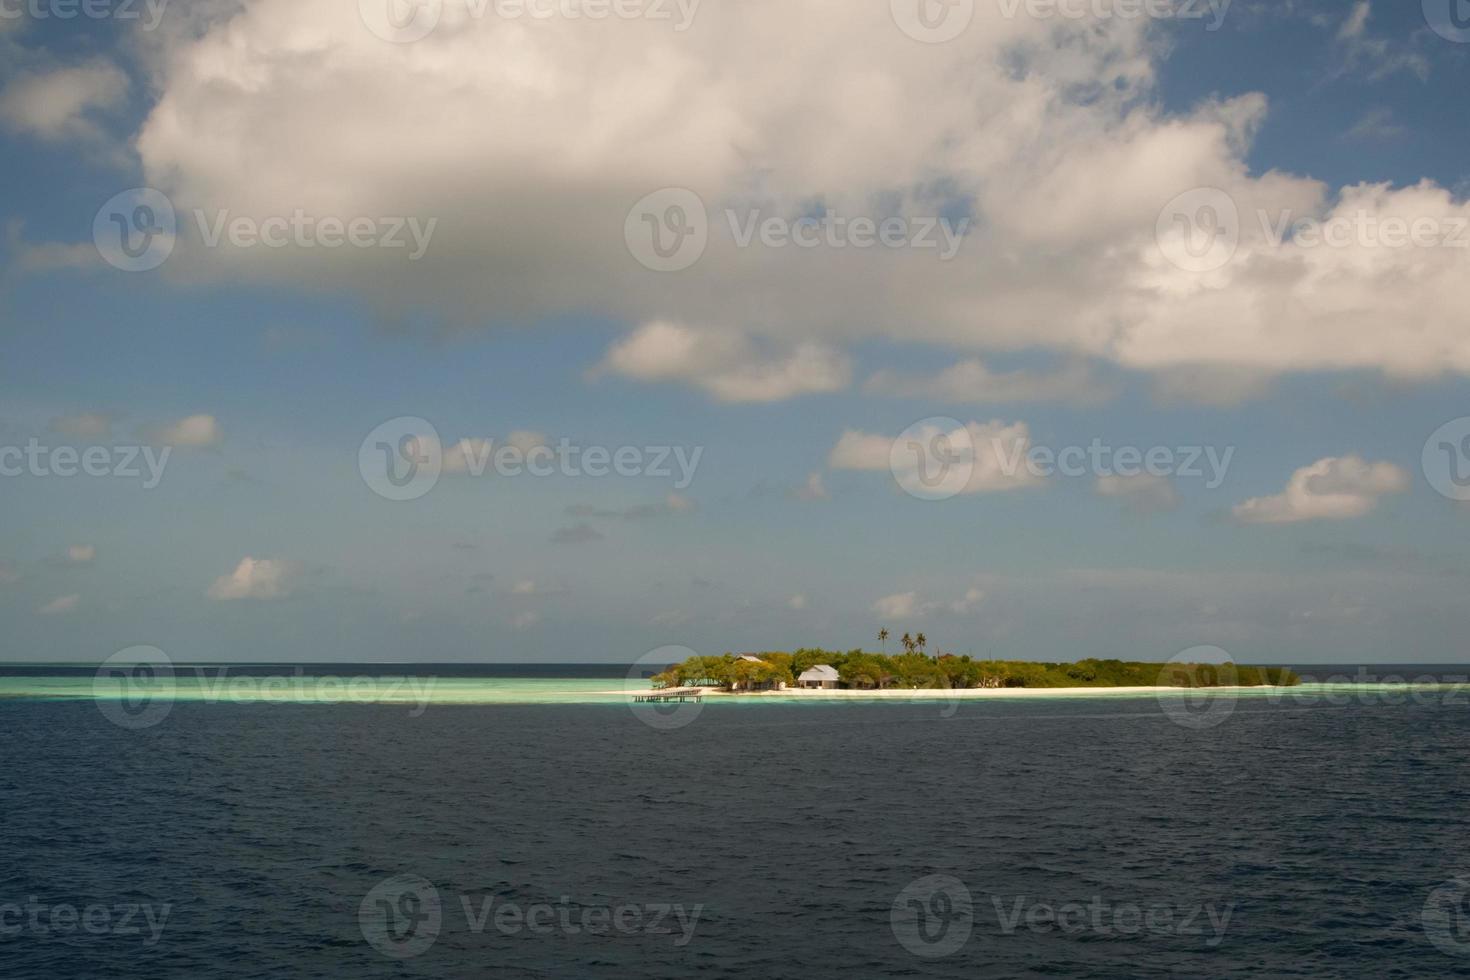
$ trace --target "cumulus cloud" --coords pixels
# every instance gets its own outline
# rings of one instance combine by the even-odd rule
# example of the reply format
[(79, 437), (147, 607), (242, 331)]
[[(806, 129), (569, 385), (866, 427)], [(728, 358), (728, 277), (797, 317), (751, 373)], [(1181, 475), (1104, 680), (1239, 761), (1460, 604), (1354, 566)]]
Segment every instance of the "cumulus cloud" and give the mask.
[(196, 414), (177, 421), (152, 428), (146, 433), (149, 441), (157, 445), (181, 448), (207, 448), (218, 444), (224, 437), (215, 417), (207, 414)]
[(1250, 499), (1234, 507), (1231, 514), (1242, 523), (1280, 524), (1316, 520), (1340, 520), (1361, 517), (1374, 510), (1382, 496), (1406, 491), (1411, 483), (1408, 473), (1396, 465), (1386, 462), (1370, 463), (1357, 454), (1342, 457), (1329, 457), (1296, 471), (1281, 494)]
[(661, 321), (648, 323), (612, 347), (597, 370), (649, 382), (671, 381), (695, 385), (722, 402), (775, 402), (798, 395), (836, 391), (847, 386), (852, 376), (849, 359), (820, 344), (803, 343), (786, 350), (764, 353), (743, 336), (730, 332), (702, 332), (679, 324)]
[(918, 475), (946, 467), (948, 472), (969, 474), (954, 486), (958, 493), (969, 494), (1036, 488), (1046, 480), (1024, 462), (1031, 448), (1029, 428), (1023, 421), (1009, 424), (1001, 421), (973, 422), (949, 430), (937, 425), (926, 425), (916, 432), (907, 432), (901, 444), (897, 438), (851, 430), (844, 432), (828, 456), (828, 467), (840, 470), (889, 471), (904, 484)]
[(37, 614), (50, 616), (68, 613), (74, 611), (79, 604), (80, 596), (76, 594), (69, 594), (54, 599), (36, 610)]
[(48, 427), (52, 431), (75, 439), (94, 440), (105, 440), (111, 437), (112, 417), (102, 413), (83, 413), (78, 415), (57, 417), (51, 420)]
[(801, 486), (793, 489), (791, 493), (796, 499), (809, 502), (830, 500), (831, 496), (825, 484), (822, 474), (817, 470), (809, 474), (805, 483)]
[(1110, 475), (1098, 477), (1095, 486), (1096, 492), (1101, 496), (1119, 499), (1126, 507), (1138, 513), (1149, 513), (1171, 510), (1179, 505), (1179, 496), (1171, 480), (1164, 476), (1142, 473), (1131, 476)]
[(787, 601), (788, 608), (797, 611), (805, 610), (808, 605), (808, 600), (805, 594), (798, 593), (791, 595)]
[(911, 618), (919, 614), (925, 607), (920, 602), (917, 592), (910, 591), (886, 596), (875, 601), (870, 609), (882, 619), (898, 620)]
[(67, 559), (72, 564), (90, 564), (95, 560), (97, 552), (94, 545), (73, 545), (68, 548)]
[(286, 598), (291, 592), (294, 567), (288, 562), (272, 559), (257, 559), (247, 557), (242, 559), (233, 572), (217, 579), (208, 589), (207, 596), (215, 600), (274, 600)]
[(127, 75), (107, 62), (95, 62), (87, 65), (28, 72), (15, 76), (0, 92), (0, 122), (13, 131), (53, 140), (81, 138), (98, 139), (104, 135), (94, 118), (97, 111), (115, 107), (126, 98), (129, 86)]
[(966, 591), (965, 596), (951, 602), (948, 607), (951, 612), (958, 615), (962, 615), (970, 612), (985, 599), (985, 594), (983, 590), (972, 587)]
[[(1410, 378), (1470, 372), (1470, 311), (1463, 302), (1464, 250), (1451, 247), (1315, 246), (1275, 238), (1257, 217), (1465, 220), (1467, 201), (1434, 183), (1333, 187), (1308, 177), (1253, 166), (1252, 143), (1270, 108), (1258, 93), (1176, 109), (1158, 91), (1161, 60), (1172, 56), (1148, 18), (1007, 18), (999, 5), (977, 4), (969, 27), (946, 45), (919, 44), (896, 27), (888, 4), (827, 0), (765, 0), (703, 5), (687, 32), (663, 21), (473, 18), (464, 4), (446, 3), (435, 32), (414, 44), (388, 44), (364, 28), (356, 5), (335, 0), (262, 0), (194, 6), (186, 30), (161, 30), (146, 49), (153, 102), (135, 140), (146, 183), (167, 193), (182, 216), (197, 208), (257, 220), (292, 215), (440, 217), (431, 250), (411, 264), (406, 249), (202, 248), (188, 220), (164, 274), (183, 281), (254, 281), (350, 292), (388, 315), (429, 313), (455, 325), (524, 322), (593, 310), (632, 329), (608, 353), (601, 370), (643, 381), (689, 383), (722, 401), (767, 401), (846, 386), (851, 347), (878, 339), (936, 347), (969, 357), (1036, 349), (1152, 372), (1204, 366), (1283, 372), (1379, 370)], [(969, 216), (972, 230), (952, 262), (916, 248), (772, 248), (731, 234), (729, 214), (796, 219), (828, 211), (849, 217)], [(633, 203), (668, 186), (695, 192), (709, 241), (701, 259), (682, 272), (654, 273), (635, 262), (626, 234)], [(1181, 194), (1206, 186), (1226, 192), (1239, 219), (1234, 259), (1205, 273), (1173, 266), (1156, 240), (1161, 211)], [(1339, 43), (1376, 65), (1413, 64), (1373, 45), (1367, 16), (1354, 7)], [(15, 110), (32, 129), (65, 130), (75, 96), (54, 110)], [(1007, 379), (1026, 392), (1047, 379)]]
[(944, 613), (963, 616), (972, 612), (986, 599), (986, 592), (978, 587), (969, 587), (961, 597), (945, 602), (921, 598), (917, 591), (898, 593), (878, 599), (871, 605), (871, 611), (882, 620), (904, 620)]
[(544, 433), (527, 430), (511, 431), (501, 442), (488, 438), (465, 438), (442, 449), (442, 473), (480, 475), (493, 472), (498, 453), (507, 449), (515, 451), (513, 456), (507, 454), (507, 461), (512, 465), (522, 465), (526, 455), (532, 450), (548, 445), (548, 436)]
[(932, 399), (949, 403), (993, 404), (998, 403), (1055, 402), (1089, 405), (1105, 402), (1117, 392), (1115, 388), (1100, 381), (1085, 363), (1075, 362), (1053, 372), (1016, 371), (995, 373), (981, 359), (969, 359), (953, 365), (932, 376), (912, 375), (886, 370), (877, 371), (864, 384), (864, 392), (904, 397)]

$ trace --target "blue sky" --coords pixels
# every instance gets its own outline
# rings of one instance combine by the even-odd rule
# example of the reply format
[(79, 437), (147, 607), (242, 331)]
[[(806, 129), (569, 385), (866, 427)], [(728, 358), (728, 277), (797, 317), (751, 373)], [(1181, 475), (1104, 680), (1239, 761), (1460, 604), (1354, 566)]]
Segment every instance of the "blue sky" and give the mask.
[[(966, 33), (940, 45), (906, 37), (887, 9), (808, 31), (823, 2), (762, 18), (707, 2), (686, 33), (648, 24), (455, 22), (414, 43), (385, 42), (333, 5), (266, 2), (169, 9), (155, 32), (118, 20), (8, 22), (0, 101), (5, 249), (0, 284), (0, 446), (169, 446), (164, 478), (1, 476), (0, 597), (7, 660), (91, 660), (146, 643), (179, 660), (629, 660), (668, 643), (708, 651), (873, 644), (877, 629), (924, 630), (945, 651), (1038, 659), (1114, 656), (1158, 660), (1209, 643), (1250, 661), (1460, 661), (1469, 509), (1437, 491), (1420, 460), (1429, 433), (1469, 414), (1470, 329), (1462, 293), (1468, 251), (1261, 246), (1252, 222), (1258, 205), (1326, 217), (1368, 207), (1451, 226), (1467, 209), (1467, 132), (1457, 98), (1470, 79), (1470, 47), (1434, 33), (1418, 4), (1233, 4), (1215, 33), (1197, 23), (1005, 22), (981, 0)], [(691, 485), (663, 477), (445, 475), (419, 499), (384, 500), (359, 468), (358, 449), (375, 426), (400, 416), (429, 419), (444, 443), (529, 433), (586, 446), (702, 449)], [(1104, 475), (979, 478), (942, 501), (909, 495), (887, 449), (909, 425), (934, 417), (972, 424), (977, 474), (990, 432), (1022, 425), (1026, 446), (1234, 447), (1220, 487), (1184, 475), (1101, 483)], [(972, 220), (952, 264), (924, 251), (736, 247), (721, 228), (724, 208), (790, 221), (804, 214)], [(422, 262), (390, 249), (206, 247), (194, 212), (436, 218)], [(161, 190), (181, 215), (176, 248), (160, 269), (132, 273), (107, 264), (93, 239), (93, 217), (112, 195), (141, 185)], [(1225, 266), (1195, 273), (1170, 267), (1155, 221), (1175, 195), (1221, 185), (1241, 207), (1241, 246)], [(650, 271), (625, 236), (623, 218), (644, 193), (690, 187), (710, 216), (710, 248), (689, 269)]]

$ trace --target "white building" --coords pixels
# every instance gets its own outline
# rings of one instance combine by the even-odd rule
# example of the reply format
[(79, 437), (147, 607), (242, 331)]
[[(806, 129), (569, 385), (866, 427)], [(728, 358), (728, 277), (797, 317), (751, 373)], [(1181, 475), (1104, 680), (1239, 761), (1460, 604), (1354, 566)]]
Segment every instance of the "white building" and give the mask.
[(798, 687), (812, 689), (834, 689), (838, 687), (839, 675), (836, 669), (828, 665), (816, 665), (801, 673), (798, 679)]

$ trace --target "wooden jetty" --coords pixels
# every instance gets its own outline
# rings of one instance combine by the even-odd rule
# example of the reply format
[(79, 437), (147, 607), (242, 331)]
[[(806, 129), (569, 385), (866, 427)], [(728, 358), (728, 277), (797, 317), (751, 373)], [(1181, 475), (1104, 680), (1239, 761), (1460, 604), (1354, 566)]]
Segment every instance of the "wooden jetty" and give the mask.
[(633, 695), (633, 702), (682, 702), (691, 701), (698, 702), (702, 700), (703, 692), (698, 688), (681, 688), (656, 690), (646, 694)]

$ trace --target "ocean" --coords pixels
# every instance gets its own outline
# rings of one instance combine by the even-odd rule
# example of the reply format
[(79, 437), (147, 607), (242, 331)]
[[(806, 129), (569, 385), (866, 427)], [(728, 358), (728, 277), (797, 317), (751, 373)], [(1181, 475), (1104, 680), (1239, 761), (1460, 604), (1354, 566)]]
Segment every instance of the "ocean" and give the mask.
[[(331, 703), (262, 691), (261, 681), (295, 676), (295, 667), (230, 668), (236, 689), (180, 672), (167, 702), (92, 699), (96, 667), (11, 666), (0, 669), (0, 727), (6, 734), (0, 801), (7, 836), (0, 862), (0, 977), (113, 977), (742, 977), (1427, 977), (1470, 973), (1469, 697), (1462, 689), (1327, 685), (1285, 697), (1204, 698), (1187, 708), (1151, 696), (824, 703), (757, 700), (632, 708), (619, 693), (628, 667), (372, 667), (335, 664), (304, 668), (304, 677), (437, 679), (429, 699)], [(1368, 674), (1456, 679), (1459, 667), (1367, 669)]]

